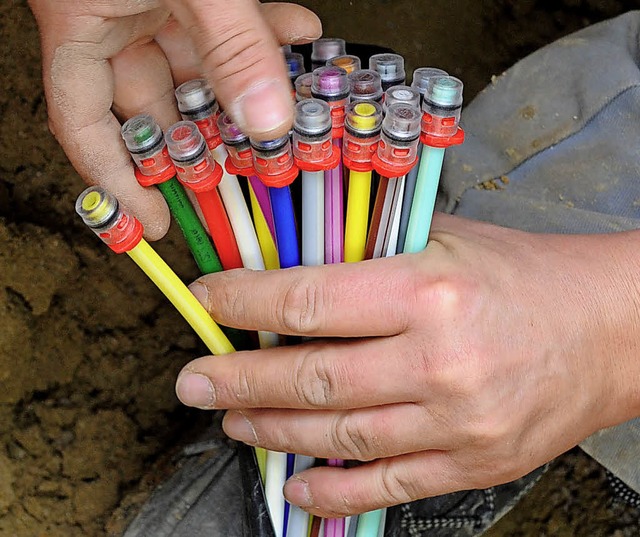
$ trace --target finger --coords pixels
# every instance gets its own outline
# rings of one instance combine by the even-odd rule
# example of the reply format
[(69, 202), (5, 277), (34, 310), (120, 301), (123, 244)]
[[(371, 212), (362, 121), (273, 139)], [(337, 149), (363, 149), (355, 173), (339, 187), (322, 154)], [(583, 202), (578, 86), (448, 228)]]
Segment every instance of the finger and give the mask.
[[(43, 38), (45, 88), (52, 130), (75, 168), (87, 183), (100, 185), (118, 197), (119, 201), (139, 218), (145, 227), (145, 236), (152, 240), (161, 238), (169, 227), (169, 213), (161, 194), (157, 191), (140, 187), (135, 178), (130, 157), (120, 137), (120, 125), (111, 111), (113, 92), (113, 74), (108, 58), (134, 37), (135, 30), (124, 28), (121, 36), (112, 43), (96, 45), (70, 39), (61, 45), (50, 36)], [(103, 21), (98, 22), (87, 19), (84, 30), (90, 35), (93, 24), (97, 33)]]
[(320, 38), (322, 34), (322, 26), (319, 18), (311, 11), (303, 7), (295, 4), (274, 2), (260, 5), (263, 15), (274, 32), (279, 44), (302, 44), (311, 42)]
[[(279, 44), (301, 44), (318, 39), (322, 33), (322, 29), (320, 21), (314, 13), (298, 5), (283, 3), (270, 3), (259, 6), (263, 15), (274, 33)], [(174, 81), (176, 87), (189, 80), (201, 77), (203, 70), (199, 55), (197, 54), (193, 40), (175, 18), (171, 18), (168, 22), (156, 36), (156, 40), (169, 60)]]
[(157, 43), (150, 41), (145, 43), (132, 45), (114, 57), (111, 61), (114, 74), (114, 92), (113, 109), (116, 114), (123, 122), (130, 118), (142, 113), (148, 113), (157, 121), (161, 128), (165, 130), (180, 119), (176, 104), (171, 73), (167, 60)]
[(379, 336), (400, 334), (409, 327), (417, 298), (415, 268), (421, 256), (400, 256), (353, 264), (328, 265), (321, 267), (308, 267), (266, 272), (236, 271), (205, 276), (190, 286), (191, 290), (216, 320), (226, 326), (248, 329), (257, 329), (292, 335), (354, 337)]
[(203, 72), (220, 102), (247, 135), (260, 139), (273, 139), (287, 134), (293, 120), (293, 105), (290, 95), (290, 84), (276, 37), (262, 14), (258, 3), (254, 0), (189, 0), (165, 0), (167, 4), (177, 19), (190, 35), (202, 60)]
[[(204, 408), (239, 409), (268, 407), (272, 408), (327, 409), (358, 408), (402, 402), (412, 402), (420, 398), (422, 389), (411, 373), (408, 360), (390, 360), (388, 356), (399, 356), (404, 344), (403, 338), (379, 338), (381, 339), (344, 343), (316, 343), (252, 352), (236, 353), (229, 356), (207, 357), (196, 360), (187, 365), (178, 377), (176, 391), (183, 404)], [(206, 383), (202, 390), (196, 389), (202, 383)]]
[(262, 447), (273, 451), (306, 455), (319, 458), (367, 461), (433, 449), (448, 449), (461, 442), (454, 436), (456, 432), (440, 428), (420, 405), (407, 403), (336, 412), (337, 411), (281, 410), (265, 409), (230, 411), (226, 414), (223, 424), (226, 434), (232, 438), (250, 445)]
[(441, 451), (426, 451), (377, 461), (349, 469), (324, 467), (308, 470), (289, 479), (284, 488), (285, 496), (290, 503), (297, 505), (317, 516), (334, 518), (348, 516), (460, 490), (468, 487), (469, 483), (465, 484), (449, 453)]

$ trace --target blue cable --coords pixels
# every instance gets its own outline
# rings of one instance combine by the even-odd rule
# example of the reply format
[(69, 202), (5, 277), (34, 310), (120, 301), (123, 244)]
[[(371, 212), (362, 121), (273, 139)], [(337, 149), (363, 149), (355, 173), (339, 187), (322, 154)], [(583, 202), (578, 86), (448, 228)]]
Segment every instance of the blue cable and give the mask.
[(301, 265), (301, 261), (297, 229), (293, 204), (290, 188), (288, 186), (279, 188), (270, 187), (269, 191), (272, 207), (279, 259), (281, 268), (288, 268)]

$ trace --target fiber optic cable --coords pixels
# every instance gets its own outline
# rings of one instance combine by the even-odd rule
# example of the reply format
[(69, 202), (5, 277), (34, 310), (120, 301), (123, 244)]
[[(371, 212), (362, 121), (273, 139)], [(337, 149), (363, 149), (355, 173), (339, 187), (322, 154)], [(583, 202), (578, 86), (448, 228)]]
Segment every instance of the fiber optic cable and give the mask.
[[(227, 113), (222, 112), (217, 120), (222, 140), (227, 151), (228, 157), (225, 163), (225, 168), (229, 174), (247, 177), (262, 213), (262, 217), (267, 225), (272, 237), (272, 242), (275, 241), (275, 228), (269, 195), (267, 187), (256, 177), (253, 167), (253, 157), (249, 137), (240, 130)], [(265, 247), (261, 242), (261, 247), (264, 255)], [(254, 222), (257, 216), (254, 211)]]
[(380, 136), (382, 121), (382, 108), (377, 102), (355, 102), (348, 105), (346, 113), (344, 138), (343, 143), (343, 160), (346, 167), (350, 170), (347, 203), (344, 249), (344, 258), (346, 262), (356, 262), (364, 260), (367, 236), (372, 175), (373, 168), (372, 157), (376, 151)]
[(290, 187), (291, 183), (297, 178), (299, 171), (294, 161), (290, 139), (288, 135), (275, 140), (265, 141), (251, 140), (254, 169), (258, 177), (269, 189), (276, 234), (276, 239), (281, 268), (287, 268), (300, 265), (300, 252), (298, 242), (298, 236), (292, 197)]
[(361, 69), (361, 62), (360, 58), (354, 55), (349, 55), (345, 54), (343, 55), (337, 56), (327, 61), (327, 66), (332, 67), (338, 67), (343, 69), (349, 74), (350, 74)]
[(392, 53), (384, 53), (371, 56), (369, 62), (369, 68), (377, 72), (381, 75), (383, 90), (386, 90), (396, 85), (404, 84), (406, 79), (405, 64), (404, 58), (400, 55)]
[(326, 66), (327, 61), (335, 57), (347, 54), (346, 53), (346, 43), (344, 39), (336, 38), (320, 38), (312, 43), (312, 55), (311, 53), (312, 70)]
[(287, 52), (284, 55), (289, 78), (291, 82), (291, 89), (294, 102), (296, 99), (296, 82), (299, 77), (305, 74), (304, 57), (301, 53)]
[(242, 267), (242, 260), (239, 253), (238, 246), (217, 188), (222, 178), (222, 167), (215, 162), (196, 124), (190, 121), (181, 121), (170, 127), (165, 136), (169, 154), (176, 168), (178, 178), (183, 185), (194, 192), (225, 270)]
[(408, 225), (403, 252), (412, 253), (421, 251), (426, 247), (432, 219), (436, 196), (446, 148), (464, 142), (464, 133), (459, 124), (462, 103), (463, 83), (456, 78), (449, 76), (428, 78), (423, 103), (422, 132), (421, 139), (423, 146), (418, 175)]
[(302, 264), (306, 266), (318, 266), (324, 264), (325, 259), (324, 218), (325, 220), (324, 175), (325, 171), (334, 169), (340, 164), (340, 153), (338, 148), (332, 144), (332, 130), (331, 107), (325, 102), (318, 99), (306, 99), (297, 104), (294, 125), (292, 146), (296, 164), (302, 172)]
[(381, 104), (384, 96), (384, 92), (382, 88), (382, 80), (380, 74), (376, 71), (368, 69), (363, 69), (349, 73), (350, 90), (350, 94), (349, 98), (351, 103), (360, 102), (376, 102)]
[[(420, 157), (422, 153), (422, 142), (418, 147), (418, 153), (419, 157), (418, 164), (407, 174), (403, 200), (399, 232), (398, 237), (398, 251), (402, 252), (404, 247), (409, 218), (415, 190), (416, 181), (419, 169)], [(430, 78), (440, 76), (448, 76), (447, 72), (437, 68), (423, 67), (415, 70), (413, 76), (412, 87), (420, 93), (420, 106), (422, 106), (423, 99), (427, 81)]]
[(249, 210), (236, 175), (228, 173), (225, 166), (227, 158), (227, 152), (222, 142), (221, 134), (218, 122), (220, 110), (212, 90), (204, 79), (195, 79), (184, 83), (177, 88), (175, 93), (182, 119), (194, 121), (205, 139), (206, 143), (214, 158), (222, 168), (222, 176), (218, 185), (218, 190), (223, 201), (226, 212), (239, 252), (242, 265), (253, 270), (264, 270), (264, 263), (253, 223), (250, 216)]
[(179, 226), (202, 274), (206, 274), (221, 271), (222, 266), (208, 236), (176, 175), (176, 170), (168, 154), (163, 134), (159, 126), (149, 114), (134, 116), (123, 125), (121, 133), (127, 147), (136, 165), (136, 177), (141, 186), (146, 187), (156, 185), (164, 197), (172, 214)]
[(143, 229), (139, 221), (121, 209), (116, 198), (100, 187), (90, 187), (81, 194), (76, 203), (76, 211), (87, 225), (116, 253), (127, 253), (167, 297), (199, 336), (213, 354), (220, 355), (235, 352), (233, 347), (220, 328), (213, 320), (209, 314), (171, 269), (142, 237)]
[[(288, 135), (275, 140), (265, 141), (250, 140), (255, 174), (269, 189), (274, 220), (280, 267), (287, 268), (300, 265), (300, 255), (294, 209), (291, 194), (290, 185), (297, 177), (299, 172), (294, 160), (290, 141)], [(278, 537), (286, 535), (287, 519), (290, 505), (285, 501), (282, 490), (288, 476), (287, 472), (288, 454), (270, 451), (267, 454), (267, 462), (265, 490), (272, 519)]]
[[(343, 168), (341, 163), (334, 168), (325, 172), (325, 264), (341, 263), (344, 259), (344, 226), (343, 213), (344, 209), (343, 190)], [(312, 91), (313, 97), (327, 102), (331, 108), (333, 144), (342, 151), (342, 138), (344, 131), (345, 108), (348, 102), (350, 87), (347, 71), (337, 67), (326, 67), (317, 69), (313, 72)]]

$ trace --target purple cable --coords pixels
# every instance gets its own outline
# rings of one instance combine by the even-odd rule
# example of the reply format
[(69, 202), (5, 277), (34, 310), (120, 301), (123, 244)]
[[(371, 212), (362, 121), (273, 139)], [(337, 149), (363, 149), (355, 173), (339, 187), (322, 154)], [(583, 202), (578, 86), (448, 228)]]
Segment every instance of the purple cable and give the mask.
[[(325, 264), (334, 264), (343, 262), (344, 258), (344, 233), (343, 210), (343, 166), (341, 161), (336, 168), (325, 172)], [(334, 139), (332, 143), (342, 150), (342, 139)]]
[(268, 227), (275, 242), (276, 238), (275, 227), (268, 187), (264, 185), (257, 176), (250, 176), (248, 179), (263, 213)]
[[(330, 519), (325, 519), (324, 524), (324, 537), (344, 537), (346, 528), (345, 524), (346, 518), (332, 518)], [(329, 459), (327, 462), (328, 466), (336, 467), (340, 467), (344, 466), (344, 461), (341, 459)]]
[[(344, 258), (343, 187), (343, 165), (340, 161), (338, 167), (325, 173), (325, 264), (342, 263)], [(324, 537), (344, 537), (345, 531), (345, 518), (332, 518), (324, 520)], [(344, 465), (344, 461), (340, 459), (329, 459), (328, 466), (340, 467)], [(332, 143), (342, 150), (342, 139), (334, 139)]]

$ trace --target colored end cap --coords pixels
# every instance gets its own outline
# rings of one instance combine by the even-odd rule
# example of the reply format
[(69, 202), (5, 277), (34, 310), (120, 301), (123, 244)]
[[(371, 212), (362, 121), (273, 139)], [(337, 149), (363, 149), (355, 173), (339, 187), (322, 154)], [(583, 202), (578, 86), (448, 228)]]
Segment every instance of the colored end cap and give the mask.
[(288, 186), (292, 184), (294, 180), (298, 177), (299, 173), (299, 168), (294, 164), (289, 170), (281, 174), (277, 175), (266, 175), (256, 174), (262, 183), (268, 187), (275, 188), (280, 188)]
[(139, 184), (143, 187), (148, 187), (166, 182), (172, 178), (176, 175), (175, 167), (171, 166), (159, 174), (153, 175), (145, 175), (141, 172), (139, 168), (136, 168), (134, 172), (137, 180)]
[(418, 161), (417, 157), (413, 162), (404, 166), (393, 166), (380, 159), (377, 153), (372, 156), (372, 164), (375, 171), (383, 177), (388, 178), (395, 178), (405, 176), (414, 168)]
[(332, 152), (331, 157), (323, 162), (308, 162), (294, 157), (294, 161), (296, 165), (300, 170), (308, 172), (330, 171), (336, 168), (340, 165), (341, 157), (341, 150), (336, 146), (332, 144)]
[(465, 134), (462, 128), (458, 128), (456, 134), (450, 137), (440, 137), (427, 134), (423, 132), (421, 135), (420, 139), (423, 145), (435, 148), (446, 148), (457, 145), (460, 145), (464, 142)]

